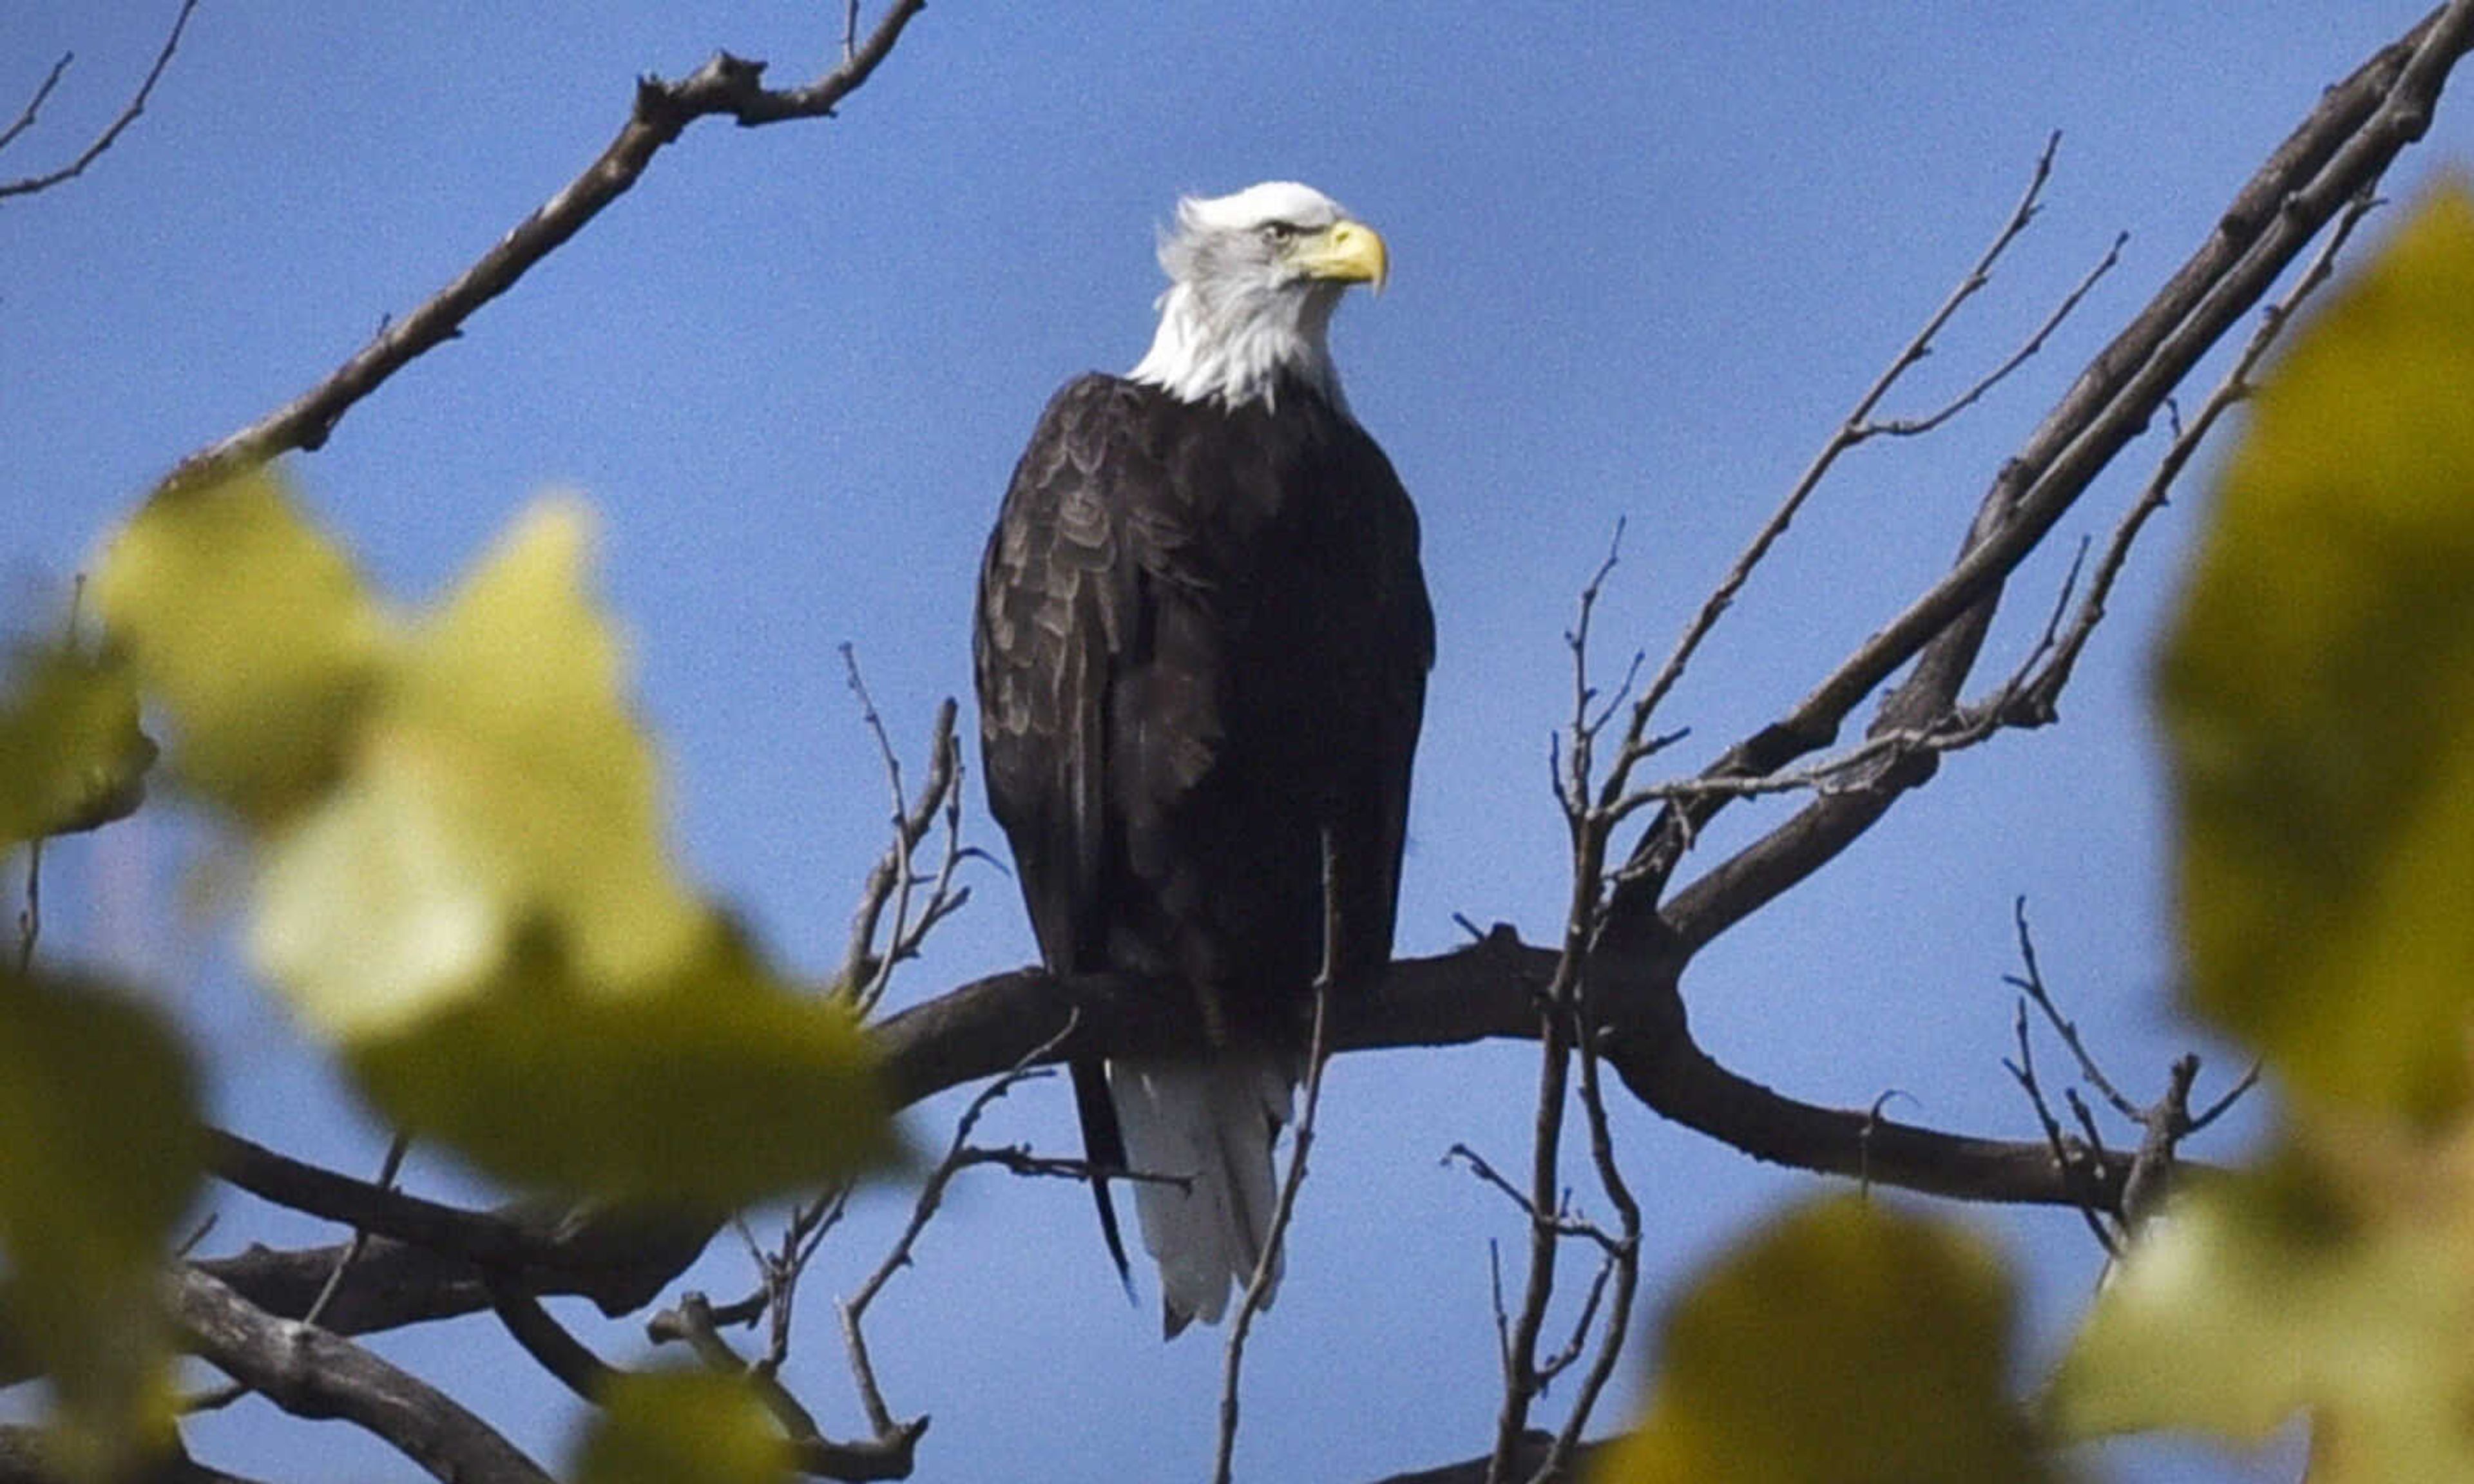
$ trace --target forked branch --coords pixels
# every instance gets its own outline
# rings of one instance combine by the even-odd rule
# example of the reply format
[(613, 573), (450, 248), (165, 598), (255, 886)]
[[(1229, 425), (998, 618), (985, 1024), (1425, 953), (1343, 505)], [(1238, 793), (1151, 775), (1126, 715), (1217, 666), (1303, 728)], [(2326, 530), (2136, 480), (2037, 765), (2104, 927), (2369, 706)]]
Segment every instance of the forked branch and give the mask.
[[(147, 73), (124, 108), (81, 150), (61, 167), (0, 182), (0, 199), (36, 194), (78, 178), (96, 162), (141, 115), (156, 87), (167, 70), (199, 0), (182, 0), (170, 29)], [(0, 151), (5, 151), (36, 125), (40, 111), (63, 77), (73, 59), (66, 53), (56, 61), (30, 98), (18, 118), (0, 131)]]

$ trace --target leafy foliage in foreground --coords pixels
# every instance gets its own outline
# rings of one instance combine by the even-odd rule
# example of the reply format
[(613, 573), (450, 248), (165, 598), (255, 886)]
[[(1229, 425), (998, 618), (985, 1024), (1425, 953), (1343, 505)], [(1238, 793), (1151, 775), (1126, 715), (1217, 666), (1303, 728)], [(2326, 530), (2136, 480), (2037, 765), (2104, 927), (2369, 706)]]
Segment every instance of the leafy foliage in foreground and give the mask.
[(1796, 1484), (1881, 1479), (1916, 1484), (1997, 1484), (2050, 1478), (2020, 1413), (2006, 1396), (2017, 1328), (2011, 1281), (1997, 1257), (1962, 1229), (1850, 1195), (1807, 1206), (1753, 1235), (1706, 1273), (1669, 1315), (1662, 1368), (1640, 1428), (1609, 1459), (1605, 1478), (1645, 1484), (1736, 1478)]
[(651, 747), (626, 708), (621, 645), (584, 591), (588, 519), (571, 502), (536, 509), (436, 612), (406, 619), (388, 611), (267, 470), (211, 487), (158, 496), (109, 546), (95, 586), (107, 630), (172, 716), (174, 776), (247, 827), (255, 856), (253, 956), (312, 1031), (334, 1046), (385, 1115), (516, 1183), (603, 1196), (648, 1196), (724, 1209), (846, 1173), (886, 1155), (888, 1131), (862, 1038), (843, 1006), (794, 991), (671, 866)]
[(178, 1037), (155, 1011), (93, 983), (0, 971), (0, 1306), (10, 1317), (9, 1335), (53, 1381), (54, 1460), (69, 1478), (113, 1479), (169, 1436), (173, 1421), (168, 1342), (155, 1294), (162, 1253), (198, 1188), (200, 1170), (196, 1080)]

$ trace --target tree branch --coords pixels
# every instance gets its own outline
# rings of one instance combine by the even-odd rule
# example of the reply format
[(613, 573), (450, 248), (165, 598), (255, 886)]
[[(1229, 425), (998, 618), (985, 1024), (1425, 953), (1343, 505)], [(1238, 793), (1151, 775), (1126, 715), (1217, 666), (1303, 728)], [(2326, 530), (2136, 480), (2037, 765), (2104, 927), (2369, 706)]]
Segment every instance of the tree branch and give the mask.
[[(143, 112), (150, 96), (170, 63), (199, 0), (183, 0), (173, 24), (153, 63), (133, 95), (118, 115), (68, 163), (51, 171), (0, 183), (0, 200), (37, 193), (77, 178), (104, 155)], [(70, 64), (71, 57), (64, 54), (53, 66), (16, 121), (0, 132), (0, 149), (6, 148), (34, 125), (39, 110)]]
[(327, 1330), (274, 1318), (199, 1268), (182, 1264), (166, 1279), (166, 1303), (188, 1349), (296, 1417), (347, 1420), (383, 1440), (438, 1478), (459, 1484), (548, 1484), (549, 1475), (451, 1398), (356, 1345)]
[[(1878, 1118), (1869, 1111), (1822, 1108), (1783, 1096), (1720, 1065), (1691, 1040), (1671, 983), (1655, 963), (1607, 959), (1592, 969), (1590, 1008), (1603, 1060), (1642, 1103), (1662, 1115), (1763, 1161), (1959, 1199), (2014, 1204), (2076, 1205), (2082, 1193), (2058, 1170), (2045, 1142), (1975, 1138)], [(1059, 979), (1033, 969), (983, 978), (889, 1017), (876, 1028), (891, 1095), (901, 1106), (1007, 1069), (1040, 1048), (1043, 1027), (1076, 1023), (1040, 1060), (1188, 1054), (1206, 1044), (1200, 1016), (1133, 975), (1092, 975)], [(1538, 996), (1559, 955), (1520, 944), (1509, 928), (1498, 928), (1480, 943), (1443, 955), (1396, 961), (1379, 981), (1331, 1001), (1329, 1033), (1335, 1053), (1538, 1039)], [(2101, 1199), (2115, 1200), (2129, 1161), (2121, 1158), (2098, 1172)]]
[[(53, 1469), (47, 1461), (43, 1428), (18, 1424), (0, 1424), (0, 1484), (74, 1484), (80, 1476)], [(257, 1481), (200, 1464), (180, 1451), (145, 1476), (145, 1484), (259, 1484)]]
[(648, 76), (640, 80), (628, 121), (593, 163), (518, 225), (451, 283), (408, 314), (390, 322), (372, 341), (314, 387), (278, 411), (182, 461), (166, 481), (167, 490), (192, 489), (284, 452), (318, 449), (351, 408), (412, 360), (459, 333), (462, 323), (581, 229), (642, 177), (655, 156), (699, 118), (726, 114), (745, 128), (794, 119), (832, 117), (836, 106), (865, 83), (924, 6), (924, 0), (894, 0), (870, 36), (837, 66), (805, 86), (777, 90), (762, 85), (765, 63), (718, 52), (689, 77), (674, 83)]
[[(2094, 361), (1995, 478), (1954, 566), (1869, 638), (1781, 718), (1732, 747), (1704, 776), (1758, 778), (1833, 741), (1846, 716), (1895, 670), (1932, 647), (1875, 723), (1876, 728), (1921, 726), (1953, 703), (2006, 578), (2131, 439), (2143, 431), (2188, 371), (2267, 291), (2321, 230), (2376, 182), (2405, 145), (2422, 134), (2449, 70), (2474, 41), (2474, 0), (2454, 0), (2332, 88), (2237, 195), (2214, 232)], [(1873, 789), (1818, 800), (1678, 893), (1663, 908), (1664, 930), (1695, 949), (1818, 869), (1864, 832), (1904, 792), (1932, 776), (1931, 757), (1891, 771)], [(1617, 915), (1648, 913), (1699, 826), (1728, 801), (1721, 795), (1668, 806), (1636, 848), (1613, 903)]]

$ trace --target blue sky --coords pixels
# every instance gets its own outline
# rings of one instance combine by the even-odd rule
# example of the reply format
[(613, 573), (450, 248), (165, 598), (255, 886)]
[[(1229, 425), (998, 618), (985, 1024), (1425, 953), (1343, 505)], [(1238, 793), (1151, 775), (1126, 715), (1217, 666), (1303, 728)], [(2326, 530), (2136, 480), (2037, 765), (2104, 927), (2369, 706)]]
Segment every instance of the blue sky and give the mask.
[[(1569, 693), (1561, 632), (1618, 517), (1631, 529), (1600, 622), (1608, 660), (1671, 636), (1854, 398), (1973, 259), (2008, 210), (2050, 130), (2065, 136), (2045, 216), (1891, 410), (1921, 411), (2001, 357), (2124, 229), (2124, 263), (2024, 373), (1931, 441), (1858, 450), (1728, 619), (1669, 707), (1688, 768), (1787, 704), (1944, 563), (1995, 467), (2318, 93), (2419, 13), (2419, 2), (1517, 8), (1482, 4), (979, 6), (944, 0), (836, 123), (693, 131), (583, 236), (355, 411), (296, 472), (315, 505), (399, 598), (432, 595), (544, 487), (580, 488), (601, 514), (604, 590), (632, 636), (643, 711), (664, 739), (684, 854), (789, 961), (818, 970), (837, 959), (857, 884), (881, 842), (881, 780), (835, 649), (852, 642), (895, 735), (915, 751), (938, 698), (968, 691), (968, 595), (985, 526), (1040, 405), (1068, 375), (1130, 365), (1149, 338), (1152, 235), (1176, 195), (1302, 178), (1350, 204), (1392, 243), (1392, 289), (1345, 306), (1334, 340), (1352, 401), (1420, 503), (1441, 634), (1403, 890), (1402, 952), (1450, 947), (1455, 912), (1551, 940), (1565, 885), (1545, 746)], [(722, 46), (803, 77), (837, 44), (839, 6), (749, 3), (322, 6), (207, 0), (147, 115), (82, 182), (0, 207), (0, 588), (12, 620), (40, 613), (102, 531), (180, 456), (285, 401), (457, 271), (589, 160), (620, 121), (636, 73), (681, 74)], [(1804, 1098), (1855, 1106), (1902, 1089), (1901, 1114), (1973, 1133), (2033, 1136), (2007, 1074), (2011, 898), (2027, 896), (2048, 973), (2122, 1079), (2151, 1094), (2193, 1033), (2169, 1008), (2157, 759), (2140, 708), (2146, 658), (2187, 536), (2196, 487), (2156, 527), (2064, 706), (2066, 725), (1968, 753), (1827, 874), (1704, 955), (1686, 986), (1697, 1033), (1731, 1066)], [(1241, 1471), (1253, 1479), (1359, 1479), (1476, 1452), (1495, 1406), (1486, 1243), (1517, 1234), (1510, 1210), (1439, 1156), (1456, 1140), (1504, 1158), (1525, 1148), (1533, 1057), (1505, 1045), (1338, 1063), (1280, 1305), (1254, 1335)], [(1118, 1293), (1079, 1190), (989, 1175), (965, 1182), (877, 1316), (879, 1365), (897, 1409), (934, 1413), (919, 1478), (1198, 1477), (1208, 1467), (1217, 1339), (1169, 1345)], [(345, 1169), (374, 1170), (379, 1141), (227, 964), (230, 870), (158, 818), (56, 851), (46, 941), (58, 954), (117, 963), (184, 1011), (215, 1064), (218, 1114), (241, 1132)], [(49, 164), (120, 107), (176, 6), (28, 0), (0, 12), (0, 112), (67, 49), (79, 62), (1, 176)], [(1619, 1127), (1661, 1287), (1774, 1203), (1813, 1186), (1630, 1110)], [(560, 1394), (480, 1320), (380, 1341), (547, 1455), (570, 1416)], [(280, 1477), (414, 1477), (358, 1436), (242, 1403), (196, 1429), (209, 1460)], [(2028, 1268), (2035, 1343), (2049, 1347), (2096, 1273), (2097, 1251), (2068, 1212), (1968, 1212)], [(905, 1003), (1032, 954), (1009, 880), (980, 870), (974, 905), (896, 985)], [(2022, 653), (2078, 536), (2101, 536), (2157, 451), (2147, 443), (2099, 487), (2025, 575), (1985, 669)], [(812, 1299), (790, 1380), (839, 1429), (855, 1424), (827, 1306)], [(1067, 1097), (1044, 1082), (1003, 1104), (991, 1135), (1068, 1146)], [(2213, 1481), (2292, 1473), (2160, 1448), (2120, 1456), (2120, 1476)], [(2474, 152), (2474, 108), (2453, 97), (2389, 194)], [(210, 1246), (331, 1234), (239, 1202)], [(814, 1282), (848, 1287), (883, 1248), (881, 1221), (845, 1233)], [(694, 1281), (735, 1295), (747, 1275), (725, 1242)], [(1748, 806), (1710, 833), (1706, 860), (1779, 813)], [(635, 1330), (576, 1314), (605, 1354), (635, 1355)], [(941, 1138), (952, 1106), (914, 1114), (920, 1138)], [(426, 1165), (425, 1188), (472, 1196), (453, 1171)], [(973, 839), (1001, 847), (973, 786)]]

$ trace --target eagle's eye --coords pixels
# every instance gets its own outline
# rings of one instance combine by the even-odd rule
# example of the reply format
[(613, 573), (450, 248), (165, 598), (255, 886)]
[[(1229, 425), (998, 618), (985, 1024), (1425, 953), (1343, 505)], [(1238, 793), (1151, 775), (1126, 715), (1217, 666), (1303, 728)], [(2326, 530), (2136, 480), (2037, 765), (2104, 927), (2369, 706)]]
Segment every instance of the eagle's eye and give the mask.
[(1303, 230), (1298, 225), (1285, 221), (1273, 221), (1263, 224), (1261, 231), (1268, 240), (1275, 244), (1283, 244), (1297, 237)]

